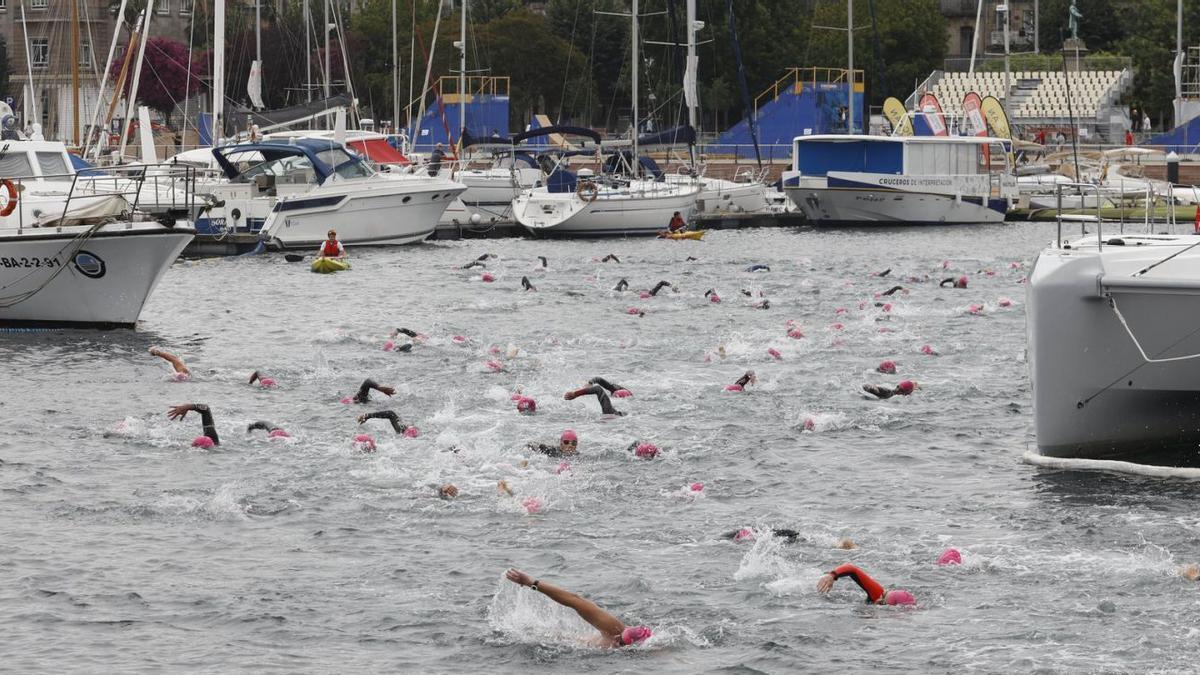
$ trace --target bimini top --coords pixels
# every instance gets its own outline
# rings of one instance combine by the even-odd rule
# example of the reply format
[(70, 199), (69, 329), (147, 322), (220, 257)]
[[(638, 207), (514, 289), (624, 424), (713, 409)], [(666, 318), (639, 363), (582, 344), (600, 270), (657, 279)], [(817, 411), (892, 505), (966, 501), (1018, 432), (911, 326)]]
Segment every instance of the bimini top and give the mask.
[(302, 158), (307, 160), (318, 184), (324, 183), (334, 173), (347, 178), (369, 176), (372, 172), (361, 158), (347, 151), (342, 144), (327, 139), (295, 138), (286, 142), (272, 141), (224, 146), (211, 151), (228, 179), (235, 179), (244, 173), (229, 160), (229, 156), (246, 153), (256, 153), (262, 159), (247, 172), (253, 172), (259, 167), (290, 158)]
[(793, 140), (797, 143), (856, 143), (865, 142), (918, 144), (931, 143), (947, 143), (985, 145), (1000, 143), (1008, 147), (1012, 144), (1012, 140), (996, 137), (962, 136), (889, 136), (858, 134), (818, 134), (814, 135), (797, 136)]

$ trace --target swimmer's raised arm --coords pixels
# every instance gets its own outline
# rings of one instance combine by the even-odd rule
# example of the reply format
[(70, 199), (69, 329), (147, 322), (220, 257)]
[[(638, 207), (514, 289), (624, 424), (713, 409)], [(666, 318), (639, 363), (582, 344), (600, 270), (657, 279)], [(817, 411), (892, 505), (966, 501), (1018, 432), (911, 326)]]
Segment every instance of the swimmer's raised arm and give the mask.
[(897, 285), (880, 294), (886, 296), (890, 296), (899, 291), (903, 290), (903, 286)]
[(755, 373), (751, 370), (746, 372), (742, 377), (737, 380), (735, 384), (743, 387), (749, 384), (756, 384), (757, 382)]
[(618, 646), (643, 640), (649, 637), (649, 630), (643, 628), (645, 634), (637, 637), (630, 635), (630, 640), (623, 639), (627, 628), (623, 622), (588, 599), (544, 581), (534, 579), (528, 575), (516, 569), (508, 569), (505, 575), (508, 580), (541, 593), (557, 603), (573, 610), (585, 621), (598, 630), (611, 646)]
[(628, 287), (628, 283), (626, 279), (622, 278), (616, 285), (613, 290), (619, 292), (625, 291)]
[(404, 328), (396, 328), (391, 336), (394, 337), (398, 334), (403, 334), (409, 337), (414, 338), (418, 336), (417, 332), (410, 329)]
[(615, 255), (610, 253), (601, 259), (601, 262), (609, 262), (611, 261), (619, 263), (621, 262), (619, 258)]
[(673, 286), (670, 282), (663, 280), (658, 283), (650, 292), (651, 296), (656, 296), (661, 289), (665, 287), (669, 287), (673, 288)]
[(592, 385), (599, 385), (611, 393), (615, 393), (619, 390), (625, 389), (625, 388), (612, 383), (601, 377), (593, 377), (587, 382)]
[(170, 420), (181, 420), (185, 418), (188, 412), (195, 411), (201, 415), (203, 430), (203, 435), (213, 440), (213, 445), (219, 445), (219, 440), (210, 408), (207, 404), (188, 403), (170, 407), (167, 414)]
[(184, 363), (181, 358), (174, 354), (167, 352), (156, 347), (149, 348), (149, 354), (163, 359), (170, 363), (175, 372), (190, 376), (190, 371)]
[(394, 388), (377, 384), (376, 382), (369, 378), (363, 381), (353, 399), (355, 403), (365, 403), (369, 401), (370, 395), (370, 390), (374, 389), (388, 396), (392, 396), (395, 392)]
[(537, 290), (529, 280), (527, 276), (523, 276), (521, 280), (522, 286), (524, 290), (529, 291), (535, 291)]
[(867, 594), (867, 602), (879, 604), (898, 605), (916, 605), (916, 600), (910, 592), (903, 590), (885, 590), (883, 586), (856, 566), (850, 563), (846, 563), (823, 575), (817, 583), (817, 592), (826, 593), (832, 588), (836, 580), (843, 577), (850, 577)]
[(595, 395), (601, 407), (603, 414), (610, 415), (623, 415), (624, 413), (616, 410), (612, 404), (607, 391), (599, 385), (593, 385), (582, 388), (564, 394), (564, 400), (572, 400), (580, 396)]
[(409, 427), (403, 424), (398, 416), (394, 411), (388, 410), (384, 410), (360, 415), (357, 419), (358, 423), (362, 424), (371, 419), (385, 419), (389, 421), (392, 427), (397, 434), (403, 434)]

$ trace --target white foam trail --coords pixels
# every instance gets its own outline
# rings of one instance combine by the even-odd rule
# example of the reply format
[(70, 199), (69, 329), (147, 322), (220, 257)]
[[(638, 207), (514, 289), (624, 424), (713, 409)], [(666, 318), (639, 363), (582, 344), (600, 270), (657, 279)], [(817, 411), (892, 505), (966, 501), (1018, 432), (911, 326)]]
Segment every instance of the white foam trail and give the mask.
[(1154, 466), (1122, 461), (1048, 457), (1032, 451), (1026, 451), (1021, 459), (1026, 463), (1047, 468), (1070, 470), (1106, 471), (1160, 478), (1173, 478), (1200, 479), (1200, 468)]

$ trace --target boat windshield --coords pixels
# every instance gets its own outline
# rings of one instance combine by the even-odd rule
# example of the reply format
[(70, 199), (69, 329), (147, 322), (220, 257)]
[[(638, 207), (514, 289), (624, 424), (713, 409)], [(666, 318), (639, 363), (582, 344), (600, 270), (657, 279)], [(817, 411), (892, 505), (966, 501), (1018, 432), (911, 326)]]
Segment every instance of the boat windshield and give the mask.
[(48, 177), (64, 177), (69, 176), (72, 172), (68, 167), (61, 152), (48, 152), (44, 151), (42, 152), (35, 152), (41, 175)]
[(29, 160), (27, 152), (21, 151), (16, 151), (0, 154), (0, 176), (16, 179), (19, 178), (29, 178), (35, 175)]
[[(305, 155), (293, 155), (267, 161), (261, 161), (261, 155), (258, 155), (259, 163), (243, 170), (233, 181), (241, 183), (253, 182), (254, 178), (260, 175), (274, 176), (276, 184), (312, 184), (316, 182), (316, 174), (313, 168), (311, 160)], [(231, 157), (229, 161), (237, 161)]]
[(317, 158), (328, 166), (340, 177), (349, 179), (370, 177), (374, 172), (363, 162), (358, 158), (350, 154), (340, 147), (334, 147), (317, 152)]

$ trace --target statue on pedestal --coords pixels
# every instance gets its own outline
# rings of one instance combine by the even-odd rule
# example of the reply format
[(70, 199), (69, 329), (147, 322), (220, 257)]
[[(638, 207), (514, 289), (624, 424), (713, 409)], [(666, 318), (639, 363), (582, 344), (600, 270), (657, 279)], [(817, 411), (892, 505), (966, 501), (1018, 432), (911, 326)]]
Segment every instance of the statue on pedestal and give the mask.
[(1068, 26), (1071, 32), (1071, 40), (1078, 40), (1079, 19), (1083, 19), (1083, 15), (1078, 9), (1076, 5), (1076, 0), (1072, 0), (1069, 10), (1069, 21)]

